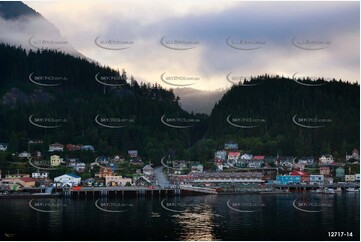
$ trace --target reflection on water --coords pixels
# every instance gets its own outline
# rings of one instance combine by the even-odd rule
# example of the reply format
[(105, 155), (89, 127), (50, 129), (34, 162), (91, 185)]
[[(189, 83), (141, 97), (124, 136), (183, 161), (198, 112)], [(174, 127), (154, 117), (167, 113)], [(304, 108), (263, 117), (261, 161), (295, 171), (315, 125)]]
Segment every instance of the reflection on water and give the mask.
[[(128, 240), (264, 240), (329, 240), (328, 231), (336, 231), (353, 232), (354, 237), (341, 239), (359, 240), (359, 212), (359, 193), (339, 193), (334, 195), (311, 194), (215, 195), (181, 197), (147, 198), (142, 197), (136, 198), (100, 199), (96, 205), (96, 199), (50, 199), (38, 201), (33, 201), (32, 206), (41, 210), (35, 210), (29, 206), (29, 200), (23, 199), (5, 200), (0, 198), (0, 240)], [(47, 209), (56, 211), (50, 213), (40, 212)], [(126, 210), (117, 214), (118, 210)]]

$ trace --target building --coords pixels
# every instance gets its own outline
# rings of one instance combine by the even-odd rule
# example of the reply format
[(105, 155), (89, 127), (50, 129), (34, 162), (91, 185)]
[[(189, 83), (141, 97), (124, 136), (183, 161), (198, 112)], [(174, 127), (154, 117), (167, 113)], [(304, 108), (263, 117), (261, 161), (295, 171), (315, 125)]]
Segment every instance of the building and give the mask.
[(324, 184), (324, 175), (310, 175), (310, 184), (314, 184), (316, 183), (320, 185)]
[(105, 167), (101, 166), (99, 172), (97, 176), (100, 178), (105, 178), (107, 176), (113, 176), (113, 173), (112, 168), (108, 167)]
[(298, 160), (298, 164), (304, 164), (306, 166), (313, 166), (314, 164), (314, 158), (312, 157), (300, 157)]
[(340, 178), (344, 178), (345, 173), (345, 169), (342, 167), (338, 167), (336, 170), (336, 177)]
[(295, 176), (300, 176), (301, 178), (301, 182), (309, 182), (310, 180), (310, 175), (307, 173), (303, 171), (298, 171), (294, 170), (288, 175)]
[(345, 182), (355, 182), (356, 180), (356, 176), (354, 175), (345, 175)]
[(35, 180), (32, 178), (28, 177), (25, 177), (21, 178), (17, 178), (13, 181), (19, 184), (24, 187), (35, 187)]
[(105, 182), (106, 186), (125, 186), (127, 183), (132, 184), (132, 179), (130, 178), (124, 178), (121, 176), (106, 176), (105, 178)]
[(94, 152), (95, 150), (95, 148), (91, 145), (83, 145), (81, 148), (81, 150), (87, 151), (91, 151)]
[(50, 163), (52, 167), (56, 167), (60, 165), (61, 161), (61, 160), (60, 156), (56, 155), (52, 155), (51, 157), (50, 155)]
[(234, 172), (230, 173), (226, 172), (204, 172), (202, 173), (196, 173), (192, 174), (190, 180), (189, 178), (189, 182), (202, 183), (260, 183), (264, 182), (262, 178), (263, 176), (261, 172)]
[(237, 161), (240, 156), (240, 152), (229, 152), (228, 155), (228, 160), (230, 160)]
[(148, 176), (152, 176), (153, 174), (153, 167), (152, 169), (151, 165), (147, 164), (149, 165), (144, 166), (142, 170), (144, 172), (142, 173)]
[(360, 174), (355, 174), (355, 180), (356, 182), (360, 182)]
[(290, 170), (293, 168), (294, 163), (294, 159), (295, 157), (290, 156), (286, 156), (284, 157), (279, 157), (277, 162), (279, 166), (283, 167)]
[(128, 150), (128, 155), (133, 158), (139, 157), (138, 156), (138, 151), (136, 150)]
[(82, 145), (78, 144), (77, 145), (71, 144), (67, 144), (66, 147), (67, 150), (70, 151), (78, 151), (82, 149)]
[(81, 162), (70, 162), (68, 165), (69, 168), (70, 166), (73, 170), (74, 171), (78, 172), (79, 173), (83, 173), (85, 171), (85, 167), (86, 167), (85, 163)]
[(31, 176), (28, 174), (7, 174), (6, 173), (5, 178), (9, 178), (13, 179), (18, 178), (28, 178)]
[(324, 175), (326, 177), (332, 176), (331, 175), (330, 167), (326, 166), (321, 166), (319, 172), (320, 170), (320, 175)]
[(47, 172), (43, 172), (37, 171), (39, 172), (33, 172), (31, 176), (33, 178), (39, 179), (43, 179), (48, 178), (49, 173)]
[(224, 144), (224, 149), (227, 150), (238, 150), (238, 144), (232, 141), (229, 142)]
[(330, 164), (334, 163), (334, 161), (333, 156), (329, 154), (324, 154), (326, 155), (322, 155), (319, 159), (319, 162), (322, 164)]
[(299, 184), (301, 181), (301, 176), (297, 175), (285, 175), (281, 176), (276, 176), (276, 180), (278, 184), (284, 185), (293, 184)]
[(0, 151), (6, 151), (8, 147), (8, 144), (6, 143), (0, 143)]
[(224, 162), (226, 160), (227, 156), (227, 152), (224, 150), (218, 150), (220, 151), (216, 151), (215, 154), (215, 162), (219, 161)]
[(201, 173), (203, 172), (203, 165), (198, 163), (195, 163), (191, 164), (191, 172), (198, 173), (196, 172)]
[(24, 151), (18, 154), (18, 158), (30, 158), (31, 156), (32, 155), (28, 152)]
[(244, 153), (246, 154), (242, 154), (240, 157), (240, 159), (245, 160), (250, 160), (254, 157), (252, 156), (254, 155), (250, 154)]
[(67, 184), (72, 186), (76, 186), (80, 184), (81, 180), (81, 177), (74, 174), (68, 173), (70, 174), (65, 174), (54, 178), (54, 182), (57, 183), (59, 183), (63, 185)]
[(47, 151), (52, 152), (56, 152), (54, 151), (62, 152), (64, 149), (64, 145), (59, 143), (53, 143), (55, 144), (50, 144), (49, 146), (49, 150)]

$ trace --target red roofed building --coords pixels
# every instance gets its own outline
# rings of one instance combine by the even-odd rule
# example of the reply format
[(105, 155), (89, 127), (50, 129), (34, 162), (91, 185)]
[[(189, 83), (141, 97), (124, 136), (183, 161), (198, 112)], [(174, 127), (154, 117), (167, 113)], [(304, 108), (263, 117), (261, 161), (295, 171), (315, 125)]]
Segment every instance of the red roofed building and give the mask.
[(299, 176), (301, 177), (301, 181), (303, 182), (310, 181), (310, 175), (307, 173), (303, 171), (292, 170), (294, 171), (290, 172), (290, 175), (293, 176)]
[(327, 177), (331, 176), (330, 167), (326, 166), (322, 166), (321, 168), (320, 166), (320, 175), (325, 175), (323, 176)]
[(265, 156), (257, 155), (259, 156), (253, 156), (253, 160), (264, 160), (265, 158)]
[(29, 177), (26, 177), (22, 178), (18, 178), (13, 181), (17, 183), (24, 187), (35, 187), (35, 179)]
[(229, 152), (228, 155), (228, 160), (238, 160), (238, 159), (240, 156), (240, 152)]

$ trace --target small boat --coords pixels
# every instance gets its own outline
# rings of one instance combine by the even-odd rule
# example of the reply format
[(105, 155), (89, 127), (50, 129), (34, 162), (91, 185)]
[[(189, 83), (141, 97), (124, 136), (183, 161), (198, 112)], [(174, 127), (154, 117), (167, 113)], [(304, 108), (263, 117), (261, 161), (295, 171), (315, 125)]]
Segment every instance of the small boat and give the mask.
[(15, 236), (15, 234), (13, 234), (5, 233), (5, 237), (11, 238)]
[(319, 194), (335, 194), (335, 193), (334, 189), (330, 188), (325, 188), (323, 189), (318, 189), (311, 191), (311, 192)]
[(356, 188), (346, 188), (346, 192), (359, 192), (360, 191), (358, 187), (358, 189)]

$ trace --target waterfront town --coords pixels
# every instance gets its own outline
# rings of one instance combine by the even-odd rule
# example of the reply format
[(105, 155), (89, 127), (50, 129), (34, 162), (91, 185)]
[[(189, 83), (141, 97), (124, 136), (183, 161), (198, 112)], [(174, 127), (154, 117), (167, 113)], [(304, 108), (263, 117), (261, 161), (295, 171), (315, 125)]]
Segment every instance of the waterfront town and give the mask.
[[(9, 154), (7, 150), (8, 143), (0, 143), (0, 154), (9, 159), (6, 167), (0, 167), (0, 192), (1, 196), (20, 194), (33, 191), (39, 191), (50, 194), (53, 190), (78, 190), (93, 188), (106, 188), (167, 189), (198, 189), (202, 191), (227, 192), (274, 192), (307, 191), (325, 193), (334, 193), (335, 191), (358, 192), (360, 180), (359, 163), (360, 159), (359, 150), (355, 148), (343, 157), (335, 157), (331, 154), (324, 154), (318, 157), (274, 156), (270, 156), (262, 154), (252, 154), (245, 152), (239, 148), (237, 143), (231, 141), (224, 144), (224, 149), (214, 151), (214, 160), (202, 162), (198, 161), (174, 160), (164, 157), (161, 161), (161, 165), (156, 166), (150, 161), (143, 161), (138, 150), (130, 150), (125, 154), (119, 154), (112, 156), (99, 155), (92, 145), (54, 143), (49, 145), (47, 152), (34, 151), (34, 152), (25, 151)], [(96, 159), (85, 161), (76, 156), (80, 152), (93, 154)], [(36, 145), (43, 144), (43, 140), (28, 140), (29, 147)]]

